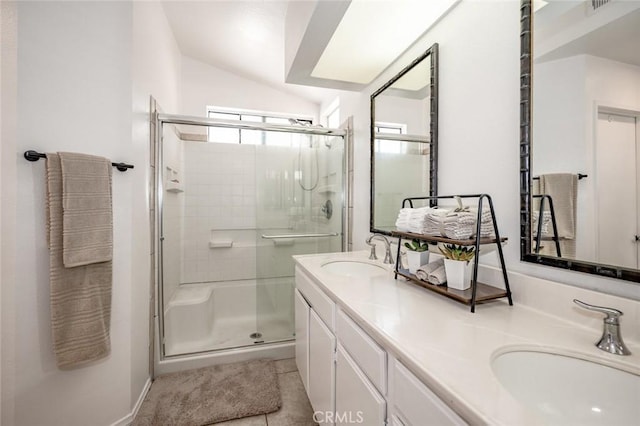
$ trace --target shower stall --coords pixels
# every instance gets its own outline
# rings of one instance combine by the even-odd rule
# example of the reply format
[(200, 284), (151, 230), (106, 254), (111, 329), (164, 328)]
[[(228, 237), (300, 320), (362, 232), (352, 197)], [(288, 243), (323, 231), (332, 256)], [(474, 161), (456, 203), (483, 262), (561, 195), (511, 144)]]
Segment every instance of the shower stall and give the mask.
[(345, 244), (345, 131), (299, 124), (293, 121), (284, 123), (253, 123), (159, 114), (156, 121), (157, 261), (157, 282), (158, 335), (161, 342), (160, 359), (203, 353), (213, 354), (286, 343), (294, 339), (294, 311), (293, 307), (294, 267), (292, 255), (342, 251)]

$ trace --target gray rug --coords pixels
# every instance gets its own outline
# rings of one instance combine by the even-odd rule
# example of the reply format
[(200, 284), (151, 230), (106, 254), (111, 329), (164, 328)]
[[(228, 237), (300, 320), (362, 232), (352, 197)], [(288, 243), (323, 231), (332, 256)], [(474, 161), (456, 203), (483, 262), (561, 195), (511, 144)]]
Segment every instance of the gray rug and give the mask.
[(154, 382), (131, 426), (201, 426), (234, 419), (273, 412), (279, 409), (282, 404), (275, 363), (270, 360), (256, 360), (239, 363), (220, 365), (159, 376)]

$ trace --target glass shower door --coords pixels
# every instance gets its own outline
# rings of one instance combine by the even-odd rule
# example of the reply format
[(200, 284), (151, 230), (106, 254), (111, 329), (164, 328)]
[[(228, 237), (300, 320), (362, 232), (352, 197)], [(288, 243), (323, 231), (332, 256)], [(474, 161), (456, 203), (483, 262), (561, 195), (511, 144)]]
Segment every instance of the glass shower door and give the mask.
[[(256, 211), (257, 327), (256, 341), (267, 343), (288, 340), (294, 338), (294, 266), (293, 255), (342, 251), (343, 211), (344, 138), (335, 136), (266, 132), (265, 144), (256, 146), (256, 179), (257, 207)], [(271, 137), (275, 143), (269, 143)]]

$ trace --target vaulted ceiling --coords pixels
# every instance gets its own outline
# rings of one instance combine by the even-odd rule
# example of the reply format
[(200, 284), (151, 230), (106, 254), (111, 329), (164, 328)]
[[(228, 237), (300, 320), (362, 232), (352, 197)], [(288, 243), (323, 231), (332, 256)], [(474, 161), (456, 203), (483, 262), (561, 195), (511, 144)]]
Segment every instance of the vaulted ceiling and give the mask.
[(329, 89), (360, 90), (377, 76), (459, 0), (270, 0), (163, 1), (164, 10), (182, 54), (232, 73), (317, 102), (328, 99), (336, 94)]

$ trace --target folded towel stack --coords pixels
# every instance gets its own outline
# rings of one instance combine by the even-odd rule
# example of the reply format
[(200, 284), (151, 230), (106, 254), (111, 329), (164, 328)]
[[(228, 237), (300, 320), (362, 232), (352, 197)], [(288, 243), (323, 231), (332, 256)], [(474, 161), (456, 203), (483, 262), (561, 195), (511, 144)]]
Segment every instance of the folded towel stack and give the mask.
[[(463, 211), (457, 211), (450, 209), (424, 207), (422, 208), (405, 208), (400, 210), (396, 223), (396, 227), (399, 231), (434, 236), (440, 236), (455, 239), (467, 239), (475, 236), (476, 231), (477, 209), (471, 209), (467, 208)], [(493, 225), (490, 211), (484, 210), (481, 216), (481, 222), (480, 237), (489, 237), (493, 235)]]
[[(453, 239), (467, 239), (475, 235), (476, 229), (477, 211), (471, 210), (458, 212), (454, 211), (441, 209), (427, 213), (425, 220), (425, 225), (422, 233), (433, 236), (441, 236)], [(490, 211), (483, 211), (481, 218), (481, 224), (480, 237), (488, 237), (493, 235), (493, 226)]]
[(445, 209), (433, 209), (425, 215), (424, 221), (424, 225), (421, 233), (426, 235), (437, 236), (445, 236), (445, 224), (447, 220), (455, 220), (454, 217), (449, 218), (449, 214), (453, 211)]
[[(443, 236), (453, 239), (466, 239), (470, 238), (476, 234), (477, 211), (470, 210), (472, 211), (455, 212), (451, 212), (446, 218), (444, 222), (444, 231)], [(489, 237), (493, 235), (493, 226), (491, 214), (488, 210), (484, 210), (481, 215), (480, 232), (480, 237)]]
[(437, 285), (442, 285), (446, 283), (446, 274), (443, 259), (439, 259), (428, 264), (422, 266), (417, 270), (415, 275), (422, 281), (426, 281), (432, 284)]
[(425, 215), (433, 209), (429, 207), (423, 207), (421, 208), (404, 208), (400, 210), (395, 224), (397, 229), (402, 232), (423, 233), (422, 231)]

